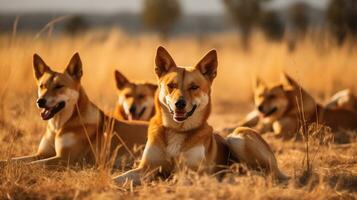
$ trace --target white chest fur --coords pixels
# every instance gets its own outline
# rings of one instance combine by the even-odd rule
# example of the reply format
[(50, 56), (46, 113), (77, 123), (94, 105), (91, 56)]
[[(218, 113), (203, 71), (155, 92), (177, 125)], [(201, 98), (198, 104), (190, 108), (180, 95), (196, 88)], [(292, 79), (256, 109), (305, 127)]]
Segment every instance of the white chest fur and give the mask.
[(167, 136), (167, 140), (166, 155), (170, 158), (174, 158), (174, 157), (178, 158), (179, 156), (183, 156), (184, 160), (189, 167), (194, 168), (198, 167), (205, 158), (205, 149), (203, 145), (198, 145), (191, 148), (185, 151), (181, 150), (185, 142), (187, 135), (183, 134), (179, 134), (174, 132), (168, 132), (166, 136)]
[(205, 149), (203, 145), (198, 145), (200, 146), (196, 146), (190, 149), (183, 154), (187, 165), (192, 168), (196, 168), (200, 166), (205, 159)]
[(68, 148), (76, 144), (76, 140), (75, 133), (72, 133), (70, 132), (57, 137), (55, 141), (55, 145), (56, 151), (57, 153), (60, 149), (64, 148)]
[(166, 135), (167, 139), (167, 143), (166, 152), (169, 157), (178, 157), (181, 152), (182, 147), (184, 142), (186, 138), (186, 135), (184, 134), (178, 134), (175, 132), (168, 131)]

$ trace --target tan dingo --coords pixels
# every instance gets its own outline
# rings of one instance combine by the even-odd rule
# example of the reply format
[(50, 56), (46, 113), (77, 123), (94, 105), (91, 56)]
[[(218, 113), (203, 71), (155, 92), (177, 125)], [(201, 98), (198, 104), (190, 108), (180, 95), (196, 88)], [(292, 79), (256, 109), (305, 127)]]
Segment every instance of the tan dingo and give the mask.
[(357, 112), (357, 98), (352, 92), (350, 89), (346, 89), (340, 91), (335, 94), (328, 100), (326, 104), (326, 108), (333, 109), (343, 109), (350, 110), (356, 112)]
[(154, 97), (157, 86), (151, 83), (146, 83), (132, 82), (127, 79), (123, 74), (116, 70), (115, 75), (116, 84), (118, 91), (118, 99), (114, 113), (115, 117), (120, 119), (133, 120), (138, 120), (149, 121), (154, 114)]
[(143, 175), (147, 170), (151, 171), (157, 169), (166, 174), (171, 172), (175, 167), (175, 163), (179, 158), (183, 159), (185, 165), (194, 170), (211, 173), (221, 169), (221, 166), (227, 165), (230, 152), (236, 157), (250, 166), (259, 166), (265, 168), (275, 176), (281, 178), (285, 177), (278, 168), (276, 159), (268, 144), (254, 130), (247, 128), (238, 128), (230, 135), (225, 139), (218, 135), (213, 133), (213, 129), (207, 122), (211, 109), (211, 85), (217, 73), (217, 55), (215, 50), (211, 51), (201, 59), (195, 67), (178, 67), (170, 55), (163, 47), (159, 47), (157, 51), (155, 71), (158, 79), (158, 90), (155, 96), (155, 105), (156, 113), (149, 123), (148, 139), (139, 167), (114, 178), (117, 183), (121, 184), (128, 180), (136, 184), (140, 182)]
[[(317, 104), (313, 98), (303, 89), (300, 86), (296, 81), (286, 74), (282, 74), (282, 83), (269, 87), (264, 83), (258, 79), (254, 94), (255, 98), (255, 104), (263, 119), (272, 124), (273, 131), (278, 135), (287, 138), (291, 138), (300, 128), (303, 123), (310, 124), (316, 122), (331, 127), (333, 131), (340, 129), (344, 129), (357, 130), (357, 113), (348, 110), (338, 109), (329, 109)], [(302, 123), (304, 117), (305, 122)]]
[[(350, 89), (345, 89), (340, 91), (339, 91), (326, 101), (325, 108), (330, 109), (342, 109), (349, 110), (355, 112), (357, 112), (357, 100), (356, 96), (352, 93)], [(261, 115), (258, 109), (254, 109), (254, 110), (247, 114), (244, 119), (239, 122), (237, 126), (245, 126), (253, 128), (259, 131), (259, 133), (263, 133), (273, 131), (271, 123)], [(223, 131), (228, 132), (234, 130), (234, 128), (227, 128)], [(262, 82), (259, 79), (258, 82)]]
[[(119, 144), (125, 146), (119, 149), (118, 156), (129, 154), (134, 145), (146, 144), (147, 123), (143, 122), (132, 122), (112, 120), (107, 116), (96, 106), (89, 100), (80, 82), (82, 75), (82, 63), (77, 52), (70, 61), (64, 73), (54, 72), (36, 53), (33, 58), (34, 72), (38, 87), (38, 97), (37, 104), (41, 111), (41, 115), (42, 119), (48, 121), (47, 129), (42, 138), (36, 154), (29, 156), (13, 158), (12, 160), (53, 165), (62, 164), (72, 164), (77, 162), (96, 163), (99, 155), (106, 146), (113, 152)], [(107, 141), (111, 141), (110, 145)]]

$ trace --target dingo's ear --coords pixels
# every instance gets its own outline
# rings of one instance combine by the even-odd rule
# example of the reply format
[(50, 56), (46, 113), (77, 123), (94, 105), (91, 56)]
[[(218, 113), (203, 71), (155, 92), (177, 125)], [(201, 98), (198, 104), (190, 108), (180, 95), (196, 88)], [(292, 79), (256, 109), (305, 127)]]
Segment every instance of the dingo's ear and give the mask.
[(281, 80), (283, 87), (284, 90), (289, 91), (299, 88), (300, 88), (300, 85), (286, 73), (284, 71), (281, 75)]
[(115, 75), (116, 85), (119, 90), (123, 89), (125, 86), (126, 85), (130, 83), (128, 79), (121, 73), (117, 70), (115, 70)]
[(65, 71), (66, 72), (75, 80), (80, 80), (83, 74), (82, 67), (82, 63), (80, 57), (78, 53), (75, 53), (72, 57)]
[(254, 87), (257, 88), (265, 88), (268, 86), (264, 83), (266, 82), (263, 82), (261, 78), (257, 76), (255, 79), (254, 83)]
[(200, 70), (200, 71), (205, 77), (211, 81), (216, 77), (217, 73), (217, 69), (218, 63), (217, 54), (216, 50), (211, 50), (200, 60), (196, 66), (196, 69)]
[(34, 54), (33, 57), (33, 64), (35, 77), (37, 80), (41, 78), (42, 77), (44, 73), (50, 70), (48, 66), (47, 65), (38, 54)]
[(156, 68), (155, 66), (155, 71), (157, 75), (159, 78), (161, 77), (168, 72), (169, 72), (172, 67), (176, 67), (176, 65), (174, 61), (170, 55), (164, 47), (160, 46), (161, 47), (158, 47), (156, 56), (155, 60)]

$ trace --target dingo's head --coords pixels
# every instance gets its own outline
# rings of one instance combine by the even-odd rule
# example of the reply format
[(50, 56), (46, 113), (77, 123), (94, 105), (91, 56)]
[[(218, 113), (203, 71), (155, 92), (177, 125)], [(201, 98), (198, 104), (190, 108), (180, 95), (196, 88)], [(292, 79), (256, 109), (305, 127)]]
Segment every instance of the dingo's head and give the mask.
[(153, 111), (154, 107), (154, 97), (157, 87), (155, 84), (147, 83), (138, 83), (130, 82), (123, 74), (116, 70), (115, 75), (116, 84), (118, 91), (118, 104), (120, 108), (121, 112), (124, 116), (123, 117), (130, 120), (141, 120), (148, 121), (152, 116)]
[(258, 110), (263, 116), (265, 118), (269, 120), (269, 121), (273, 121), (278, 119), (282, 117), (286, 112), (288, 108), (292, 103), (288, 93), (295, 92), (299, 87), (297, 83), (286, 74), (285, 73), (282, 75), (282, 79), (281, 83), (269, 87), (261, 80), (257, 77), (254, 92), (254, 98), (255, 104)]
[(210, 109), (210, 99), (211, 85), (217, 73), (217, 54), (215, 50), (212, 50), (201, 59), (195, 67), (178, 67), (170, 55), (163, 47), (158, 47), (155, 61), (156, 65), (155, 71), (158, 78), (158, 108), (157, 112), (161, 112), (163, 115), (163, 122), (166, 127), (179, 128), (183, 131), (199, 127), (202, 123), (206, 121), (209, 115)]
[(255, 104), (259, 112), (269, 121), (274, 121), (281, 118), (286, 114), (291, 113), (300, 114), (302, 107), (303, 109), (304, 115), (313, 114), (316, 112), (316, 103), (312, 96), (311, 96), (293, 79), (288, 75), (286, 73), (282, 73), (281, 78), (281, 83), (275, 85), (271, 87), (269, 87), (259, 79), (257, 79), (254, 91), (254, 96)]
[(38, 54), (34, 54), (33, 59), (33, 64), (35, 77), (37, 81), (38, 89), (38, 93), (37, 106), (41, 109), (41, 116), (43, 120), (48, 120), (56, 116), (60, 115), (66, 118), (65, 121), (69, 119), (74, 109), (79, 97), (80, 84), (80, 80), (82, 76), (82, 64), (78, 53), (73, 55), (73, 56), (64, 72), (61, 73), (53, 71), (41, 58)]

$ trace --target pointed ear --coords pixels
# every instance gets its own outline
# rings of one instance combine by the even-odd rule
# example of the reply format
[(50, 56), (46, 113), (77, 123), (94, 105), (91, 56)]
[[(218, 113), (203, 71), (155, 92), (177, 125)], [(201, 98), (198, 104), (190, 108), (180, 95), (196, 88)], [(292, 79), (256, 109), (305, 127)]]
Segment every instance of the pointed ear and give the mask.
[(82, 76), (83, 73), (82, 68), (82, 63), (80, 57), (78, 53), (75, 53), (72, 57), (65, 71), (67, 73), (75, 80), (80, 80)]
[(151, 90), (155, 92), (156, 91), (158, 87), (157, 84), (147, 83), (145, 84), (150, 87)]
[(155, 69), (156, 74), (158, 77), (159, 78), (163, 76), (165, 74), (170, 71), (171, 68), (176, 67), (176, 65), (174, 61), (168, 52), (164, 47), (160, 46), (161, 47), (158, 47), (156, 56), (155, 61), (156, 66)]
[(115, 70), (115, 75), (116, 85), (119, 90), (123, 89), (125, 86), (126, 85), (130, 83), (128, 79), (121, 73), (117, 70)]
[(34, 73), (35, 77), (37, 80), (41, 78), (45, 72), (50, 71), (50, 69), (47, 65), (38, 54), (34, 54), (33, 57), (33, 63)]
[(261, 78), (257, 76), (255, 79), (254, 83), (254, 87), (257, 88), (265, 88), (268, 86), (264, 83), (266, 82), (263, 82)]
[(284, 90), (289, 91), (299, 88), (300, 88), (300, 85), (286, 73), (284, 71), (281, 75), (281, 79), (282, 85)]
[(208, 80), (213, 81), (217, 74), (217, 69), (218, 63), (217, 54), (216, 50), (211, 50), (199, 61), (195, 68), (199, 70)]

